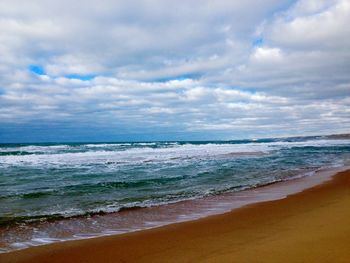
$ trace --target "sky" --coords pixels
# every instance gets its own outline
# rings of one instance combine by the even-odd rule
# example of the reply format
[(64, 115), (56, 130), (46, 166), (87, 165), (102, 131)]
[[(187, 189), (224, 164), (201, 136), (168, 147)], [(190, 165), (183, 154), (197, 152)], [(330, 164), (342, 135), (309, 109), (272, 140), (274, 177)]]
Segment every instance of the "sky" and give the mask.
[(219, 140), (341, 133), (350, 133), (350, 0), (273, 0), (217, 1), (111, 0), (92, 1), (0, 0), (0, 142), (123, 141), (166, 140)]

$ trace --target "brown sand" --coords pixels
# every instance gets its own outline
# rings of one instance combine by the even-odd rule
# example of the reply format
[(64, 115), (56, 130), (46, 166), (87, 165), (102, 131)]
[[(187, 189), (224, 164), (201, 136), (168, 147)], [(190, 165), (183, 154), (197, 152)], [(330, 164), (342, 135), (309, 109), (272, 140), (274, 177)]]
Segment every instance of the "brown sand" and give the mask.
[(350, 171), (337, 174), (331, 181), (280, 200), (266, 202), (248, 206), (223, 215), (213, 216), (199, 220), (171, 225), (154, 229), (116, 236), (97, 238), (87, 240), (63, 242), (50, 245), (36, 247), (4, 254), (0, 254), (0, 262), (95, 262), (237, 262), (241, 263), (266, 262), (350, 262)]

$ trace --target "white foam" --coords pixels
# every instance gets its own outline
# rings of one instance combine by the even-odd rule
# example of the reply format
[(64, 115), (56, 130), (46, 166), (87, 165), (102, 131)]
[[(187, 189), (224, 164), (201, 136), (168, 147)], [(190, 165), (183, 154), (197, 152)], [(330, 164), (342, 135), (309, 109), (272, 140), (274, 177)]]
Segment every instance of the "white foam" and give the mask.
[[(36, 166), (41, 165), (60, 165), (75, 166), (95, 164), (112, 164), (116, 165), (129, 164), (134, 164), (148, 162), (175, 162), (179, 160), (185, 160), (193, 158), (210, 158), (218, 155), (237, 154), (251, 154), (268, 153), (273, 150), (278, 150), (284, 148), (312, 146), (314, 147), (321, 146), (331, 146), (348, 145), (350, 140), (312, 140), (300, 142), (280, 142), (235, 144), (226, 143), (214, 144), (216, 143), (201, 144), (172, 144), (158, 148), (144, 147), (154, 145), (156, 143), (140, 143), (128, 149), (119, 149), (118, 147), (122, 145), (130, 145), (128, 144), (90, 144), (79, 146), (91, 148), (89, 151), (57, 153), (57, 150), (67, 150), (72, 146), (66, 145), (42, 146), (29, 146), (14, 148), (10, 150), (28, 151), (33, 153), (38, 152), (46, 152), (46, 154), (20, 155), (16, 155), (0, 156), (0, 165)], [(112, 150), (103, 150), (103, 147), (112, 147), (119, 146)], [(94, 148), (98, 148), (97, 152)], [(137, 147), (139, 145), (143, 147)]]

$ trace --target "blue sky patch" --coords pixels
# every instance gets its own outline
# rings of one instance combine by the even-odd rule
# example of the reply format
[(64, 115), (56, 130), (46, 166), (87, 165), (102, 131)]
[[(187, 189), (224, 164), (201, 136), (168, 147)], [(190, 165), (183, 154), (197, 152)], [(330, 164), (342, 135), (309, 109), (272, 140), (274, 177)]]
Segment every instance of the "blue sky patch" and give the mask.
[(46, 75), (46, 74), (42, 66), (38, 65), (31, 65), (27, 68), (33, 73), (39, 75)]
[(176, 76), (167, 77), (155, 79), (154, 79), (150, 82), (166, 82), (176, 80), (180, 81), (188, 79), (199, 79), (201, 76), (201, 74), (195, 73), (191, 74), (187, 74)]
[(86, 81), (94, 79), (97, 76), (95, 75), (89, 74), (89, 75), (73, 74), (68, 74), (70, 75), (65, 75), (66, 78), (71, 79), (76, 79)]
[(253, 41), (253, 46), (256, 47), (262, 46), (264, 43), (264, 39), (261, 37), (256, 39)]

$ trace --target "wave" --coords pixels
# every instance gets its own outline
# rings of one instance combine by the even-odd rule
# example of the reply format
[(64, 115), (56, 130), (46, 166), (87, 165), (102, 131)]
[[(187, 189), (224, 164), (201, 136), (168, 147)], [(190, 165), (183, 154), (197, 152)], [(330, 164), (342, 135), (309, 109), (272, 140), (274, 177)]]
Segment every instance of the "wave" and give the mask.
[(27, 155), (38, 154), (36, 153), (24, 151), (14, 150), (16, 151), (0, 151), (0, 156), (10, 156), (15, 155), (13, 156), (23, 155)]
[(42, 197), (49, 196), (55, 193), (59, 193), (59, 191), (57, 190), (53, 190), (51, 191), (37, 191), (25, 193), (17, 193), (13, 194), (3, 195), (0, 196), (0, 200), (3, 199), (11, 199), (15, 198), (30, 199), (40, 198)]
[(141, 180), (129, 181), (113, 181), (90, 183), (71, 185), (61, 187), (54, 189), (42, 191), (36, 191), (25, 193), (18, 193), (0, 196), (0, 200), (5, 199), (17, 198), (30, 199), (38, 198), (53, 195), (69, 195), (69, 193), (75, 194), (83, 192), (90, 192), (99, 191), (105, 189), (122, 189), (139, 188), (143, 187), (148, 186), (162, 185), (182, 180), (189, 176), (182, 175), (180, 176), (167, 177), (155, 178), (149, 178)]
[(36, 166), (42, 164), (42, 165), (59, 164), (77, 165), (96, 164), (111, 164), (134, 163), (141, 163), (147, 161), (156, 162), (173, 161), (177, 159), (202, 158), (214, 157), (219, 155), (236, 153), (237, 157), (240, 154), (245, 155), (249, 154), (254, 155), (255, 152), (258, 156), (262, 152), (267, 152), (270, 150), (266, 146), (249, 148), (245, 147), (238, 147), (234, 145), (226, 144), (220, 145), (208, 144), (206, 145), (173, 145), (172, 147), (156, 148), (151, 148), (147, 147), (141, 148), (138, 147), (121, 150), (114, 150), (100, 149), (93, 151), (84, 151), (56, 153), (35, 153), (27, 152), (23, 154), (13, 153), (7, 153), (0, 156), (0, 164), (17, 165), (29, 165)]
[[(164, 196), (157, 199), (149, 199), (142, 201), (136, 201), (124, 204), (108, 204), (87, 211), (83, 211), (78, 209), (72, 209), (64, 211), (35, 215), (13, 216), (4, 216), (0, 217), (0, 226), (5, 227), (13, 225), (26, 224), (34, 224), (40, 222), (50, 222), (69, 219), (90, 217), (116, 213), (120, 213), (147, 208), (152, 207), (173, 204), (185, 201), (202, 198), (210, 196), (220, 195), (226, 193), (241, 191), (263, 187), (277, 183), (291, 180), (312, 175), (316, 172), (312, 171), (289, 178), (283, 179), (273, 179), (267, 182), (263, 182), (251, 184), (235, 185), (236, 186), (229, 185), (211, 189), (204, 192), (188, 193), (169, 195)], [(88, 184), (81, 186), (86, 189), (92, 187), (105, 187), (120, 188), (134, 186), (143, 186), (157, 183), (161, 183), (170, 179), (168, 178), (158, 178), (149, 180), (133, 182), (113, 182), (92, 184)], [(46, 192), (38, 192), (19, 195), (23, 198), (36, 198), (51, 194), (58, 191)], [(184, 176), (173, 178), (169, 178), (174, 181), (183, 179)], [(68, 186), (65, 190), (74, 188), (78, 186)], [(7, 198), (18, 196), (18, 195), (13, 195), (11, 196), (7, 196)]]
[(238, 151), (243, 148), (246, 150), (257, 148), (262, 148), (278, 146), (301, 146), (299, 147), (308, 146), (321, 146), (332, 145), (347, 144), (350, 139), (331, 139), (319, 138), (317, 139), (311, 138), (307, 140), (299, 140), (295, 139), (283, 140), (270, 139), (258, 140), (223, 141), (190, 142), (152, 142), (116, 143), (78, 144), (32, 145), (0, 145), (0, 153), (10, 154), (11, 152), (16, 153), (31, 154), (29, 153), (40, 154), (45, 153), (49, 154), (60, 153), (67, 153), (92, 152), (96, 152), (96, 149), (108, 151), (129, 150), (160, 150), (176, 148), (177, 149), (189, 149), (187, 148), (200, 149), (214, 146), (219, 148), (226, 147), (230, 147)]
[(175, 163), (174, 164), (192, 160), (224, 158), (257, 157), (287, 149), (317, 150), (310, 147), (349, 147), (349, 139), (336, 140), (321, 139), (305, 141), (296, 141), (252, 142), (239, 144), (227, 142), (186, 143), (182, 142), (170, 143), (134, 143), (112, 144), (85, 144), (41, 146), (10, 147), (0, 148), (0, 168), (15, 167), (32, 167), (38, 169), (46, 169), (52, 167), (68, 167), (76, 169), (98, 165), (104, 169), (110, 169), (107, 167), (115, 167), (131, 165)]

